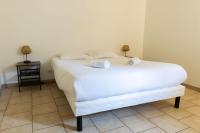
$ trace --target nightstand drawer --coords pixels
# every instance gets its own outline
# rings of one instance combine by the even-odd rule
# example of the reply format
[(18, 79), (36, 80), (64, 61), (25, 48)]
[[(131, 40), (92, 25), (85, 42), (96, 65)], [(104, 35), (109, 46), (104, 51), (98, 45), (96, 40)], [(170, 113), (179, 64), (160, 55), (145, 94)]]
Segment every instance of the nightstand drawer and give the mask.
[(23, 76), (29, 76), (40, 75), (40, 71), (38, 69), (35, 69), (31, 70), (20, 70), (20, 75)]
[(20, 66), (20, 70), (36, 70), (40, 69), (40, 66), (38, 65), (34, 66)]

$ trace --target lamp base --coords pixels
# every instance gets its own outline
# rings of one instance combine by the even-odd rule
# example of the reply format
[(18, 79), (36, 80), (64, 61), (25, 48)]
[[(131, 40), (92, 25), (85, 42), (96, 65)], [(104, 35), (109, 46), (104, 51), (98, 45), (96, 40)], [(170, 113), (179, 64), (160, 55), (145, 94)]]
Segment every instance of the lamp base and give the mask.
[(23, 62), (25, 63), (28, 64), (26, 63), (31, 63), (31, 61), (30, 60), (27, 60)]
[(127, 55), (125, 50), (124, 55), (125, 58)]

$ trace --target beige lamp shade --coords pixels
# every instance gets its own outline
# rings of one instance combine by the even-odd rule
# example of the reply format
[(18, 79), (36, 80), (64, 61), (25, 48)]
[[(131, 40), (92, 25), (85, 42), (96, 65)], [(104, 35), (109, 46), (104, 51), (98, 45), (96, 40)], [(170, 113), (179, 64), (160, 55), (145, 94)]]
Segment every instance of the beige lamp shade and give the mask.
[(125, 52), (129, 51), (130, 49), (129, 45), (123, 45), (122, 47), (122, 51)]
[(30, 54), (31, 54), (32, 51), (30, 47), (31, 46), (25, 45), (23, 47), (22, 45), (21, 52), (21, 53), (25, 55)]

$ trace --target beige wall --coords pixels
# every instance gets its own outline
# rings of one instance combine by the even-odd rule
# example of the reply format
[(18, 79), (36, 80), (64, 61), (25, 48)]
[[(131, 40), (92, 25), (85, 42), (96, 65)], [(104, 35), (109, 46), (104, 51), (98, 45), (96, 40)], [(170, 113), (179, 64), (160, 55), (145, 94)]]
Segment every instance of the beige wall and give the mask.
[(52, 74), (48, 71), (51, 71), (50, 62), (51, 58), (58, 53), (65, 52), (83, 52), (92, 49), (105, 49), (119, 52), (122, 43), (128, 43), (132, 48), (130, 54), (142, 57), (145, 10), (145, 0), (1, 0), (0, 5), (0, 67), (2, 71), (1, 75), (4, 83), (11, 83), (16, 82), (16, 76), (15, 63), (23, 60), (23, 56), (19, 53), (19, 49), (22, 43), (30, 43), (33, 53), (28, 57), (32, 60), (40, 60), (42, 63), (42, 79), (49, 79), (53, 78)]
[(200, 87), (200, 5), (200, 0), (147, 0), (146, 7), (146, 23), (145, 28), (144, 51), (144, 58), (152, 60), (157, 60), (167, 62), (172, 62), (180, 64), (184, 66), (188, 73), (188, 78), (187, 83), (195, 86)]

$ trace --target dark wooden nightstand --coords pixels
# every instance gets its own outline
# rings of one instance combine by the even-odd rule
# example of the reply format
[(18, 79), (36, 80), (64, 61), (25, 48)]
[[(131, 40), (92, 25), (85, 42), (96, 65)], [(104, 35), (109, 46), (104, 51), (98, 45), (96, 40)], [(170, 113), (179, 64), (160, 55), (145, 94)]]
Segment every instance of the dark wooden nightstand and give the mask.
[(18, 62), (16, 65), (17, 69), (18, 81), (19, 91), (20, 93), (20, 87), (22, 86), (35, 85), (39, 85), (40, 87), (40, 91), (41, 89), (41, 81), (40, 70), (40, 66), (41, 66), (39, 61), (34, 61), (36, 62), (26, 63), (22, 62)]

